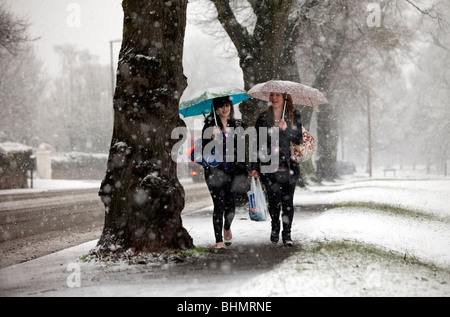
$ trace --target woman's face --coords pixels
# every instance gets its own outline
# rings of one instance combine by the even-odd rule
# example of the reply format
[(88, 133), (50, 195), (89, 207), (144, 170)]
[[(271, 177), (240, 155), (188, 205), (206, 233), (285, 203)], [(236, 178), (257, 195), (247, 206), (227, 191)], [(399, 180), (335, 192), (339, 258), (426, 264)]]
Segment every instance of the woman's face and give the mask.
[(279, 93), (270, 92), (270, 97), (269, 99), (272, 104), (274, 108), (279, 108), (283, 107), (284, 103), (284, 101), (283, 94)]
[(230, 115), (231, 109), (231, 104), (229, 103), (227, 103), (223, 106), (219, 108), (218, 109), (218, 113), (220, 117), (228, 117)]

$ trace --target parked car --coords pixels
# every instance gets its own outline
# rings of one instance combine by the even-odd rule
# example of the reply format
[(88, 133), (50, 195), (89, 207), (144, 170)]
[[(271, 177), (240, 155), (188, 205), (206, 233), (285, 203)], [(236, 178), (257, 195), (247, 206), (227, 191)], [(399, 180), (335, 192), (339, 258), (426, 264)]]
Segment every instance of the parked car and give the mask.
[(202, 166), (198, 164), (193, 162), (189, 162), (188, 164), (188, 168), (189, 174), (193, 181), (196, 182), (203, 182), (204, 180), (204, 171)]
[(338, 175), (350, 175), (356, 172), (356, 167), (353, 161), (338, 161), (337, 164), (337, 169)]

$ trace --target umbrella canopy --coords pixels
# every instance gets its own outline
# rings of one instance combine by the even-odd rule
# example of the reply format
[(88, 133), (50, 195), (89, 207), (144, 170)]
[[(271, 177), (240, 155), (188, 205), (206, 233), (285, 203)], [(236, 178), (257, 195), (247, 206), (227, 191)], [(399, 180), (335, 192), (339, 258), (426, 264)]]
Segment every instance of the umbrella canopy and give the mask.
[(210, 113), (212, 109), (212, 100), (216, 98), (229, 96), (233, 104), (234, 105), (243, 101), (250, 98), (246, 93), (246, 91), (238, 88), (232, 88), (216, 87), (214, 88), (210, 88), (198, 94), (192, 99), (181, 103), (179, 109), (179, 113), (183, 115), (185, 118), (188, 117), (200, 115), (206, 115)]
[(271, 92), (282, 93), (286, 93), (291, 95), (293, 99), (294, 104), (312, 107), (315, 107), (322, 104), (328, 104), (329, 102), (325, 96), (318, 90), (302, 84), (294, 82), (288, 81), (272, 80), (267, 82), (258, 84), (253, 87), (249, 90), (247, 94), (253, 98), (260, 99), (260, 100), (269, 101), (270, 94)]

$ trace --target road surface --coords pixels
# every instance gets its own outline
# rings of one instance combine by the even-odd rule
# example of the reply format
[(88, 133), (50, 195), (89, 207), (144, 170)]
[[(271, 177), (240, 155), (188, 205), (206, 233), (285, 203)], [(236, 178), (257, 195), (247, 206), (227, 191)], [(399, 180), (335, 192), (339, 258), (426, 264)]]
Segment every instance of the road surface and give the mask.
[[(23, 262), (55, 252), (99, 238), (103, 229), (104, 217), (104, 206), (99, 197), (97, 188), (91, 189), (81, 189), (26, 193), (0, 194), (0, 252), (2, 256), (0, 262), (0, 268)], [(186, 194), (185, 201), (186, 206), (182, 213), (188, 213), (212, 205), (212, 201), (205, 183), (184, 184)]]

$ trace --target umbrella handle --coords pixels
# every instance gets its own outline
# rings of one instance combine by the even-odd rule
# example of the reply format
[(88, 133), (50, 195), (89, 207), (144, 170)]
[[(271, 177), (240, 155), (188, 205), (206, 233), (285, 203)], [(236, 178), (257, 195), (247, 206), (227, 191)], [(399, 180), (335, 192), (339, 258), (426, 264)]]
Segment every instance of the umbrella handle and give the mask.
[(217, 128), (218, 126), (217, 119), (215, 111), (214, 110), (214, 114), (215, 124)]
[(212, 106), (212, 111), (214, 114), (215, 124), (217, 128), (218, 126), (216, 114), (216, 112), (213, 105)]
[(285, 99), (283, 112), (282, 117), (283, 120), (285, 118), (286, 104), (287, 100)]

